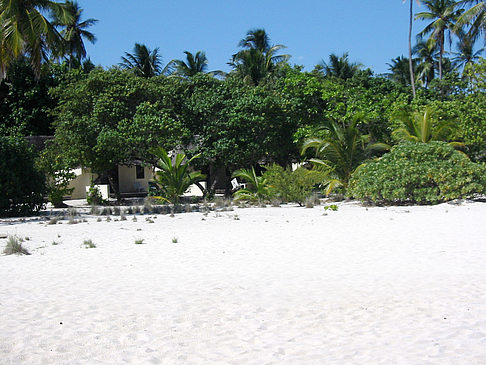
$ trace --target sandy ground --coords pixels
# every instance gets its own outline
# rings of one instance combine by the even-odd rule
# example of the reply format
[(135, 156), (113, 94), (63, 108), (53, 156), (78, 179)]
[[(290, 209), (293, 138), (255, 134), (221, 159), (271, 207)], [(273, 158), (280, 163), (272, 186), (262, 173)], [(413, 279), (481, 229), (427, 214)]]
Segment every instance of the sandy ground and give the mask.
[[(486, 364), (486, 203), (466, 203), (460, 206), (447, 204), (431, 207), (375, 207), (367, 209), (354, 203), (340, 203), (338, 211), (324, 211), (322, 206), (309, 209), (294, 207), (236, 209), (230, 212), (192, 213), (152, 216), (153, 224), (140, 214), (137, 220), (98, 222), (91, 215), (84, 223), (48, 225), (37, 221), (1, 221), (0, 232), (30, 238), (24, 242), (32, 256), (0, 256), (0, 364), (379, 364)], [(82, 242), (90, 238), (97, 248), (83, 249)], [(135, 245), (135, 239), (143, 239), (145, 244)], [(2, 238), (0, 245), (2, 252), (6, 241)]]

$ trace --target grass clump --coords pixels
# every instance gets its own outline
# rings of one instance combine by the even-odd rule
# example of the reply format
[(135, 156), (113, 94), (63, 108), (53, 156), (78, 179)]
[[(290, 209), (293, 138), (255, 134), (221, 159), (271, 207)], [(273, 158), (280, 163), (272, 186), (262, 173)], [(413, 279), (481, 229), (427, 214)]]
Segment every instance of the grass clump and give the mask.
[(15, 236), (9, 236), (7, 240), (7, 243), (5, 248), (3, 252), (6, 255), (10, 255), (14, 254), (21, 255), (30, 255), (30, 254), (27, 249), (25, 249), (22, 245), (23, 239)]
[(143, 238), (139, 238), (137, 239), (136, 239), (134, 243), (138, 245), (143, 244), (145, 243)]
[(91, 239), (87, 240), (84, 240), (83, 242), (83, 246), (86, 248), (96, 248), (96, 246)]
[(326, 210), (336, 211), (338, 210), (338, 206), (334, 204), (330, 204), (332, 205), (328, 205), (324, 207), (324, 210), (328, 211)]
[(177, 237), (173, 237), (172, 239), (172, 243), (178, 243), (178, 238)]

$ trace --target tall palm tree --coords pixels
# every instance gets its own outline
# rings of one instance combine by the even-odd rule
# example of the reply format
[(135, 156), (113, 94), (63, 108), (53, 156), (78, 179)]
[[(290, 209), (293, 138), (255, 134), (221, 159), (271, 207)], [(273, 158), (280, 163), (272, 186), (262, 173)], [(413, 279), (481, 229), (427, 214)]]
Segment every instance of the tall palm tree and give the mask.
[(413, 48), (412, 52), (417, 58), (418, 63), (417, 68), (418, 78), (426, 87), (435, 77), (436, 66), (437, 48), (435, 43), (421, 40)]
[(195, 55), (185, 50), (186, 57), (186, 61), (180, 60), (175, 60), (171, 61), (175, 68), (175, 74), (182, 76), (189, 77), (196, 75), (196, 74), (205, 72), (207, 68), (208, 61), (206, 56), (204, 52), (198, 51)]
[(21, 56), (25, 55), (29, 57), (33, 69), (36, 76), (40, 76), (41, 63), (48, 58), (49, 54), (54, 54), (62, 42), (62, 37), (51, 22), (43, 14), (51, 14), (57, 19), (62, 19), (66, 24), (72, 20), (70, 15), (65, 5), (54, 1), (44, 0), (0, 0), (0, 79), (5, 78), (7, 69), (12, 62)]
[[(467, 25), (471, 26), (470, 27), (468, 33), (467, 33), (470, 38), (474, 40), (482, 33), (484, 33), (484, 40), (486, 44), (486, 2), (483, 0), (463, 0), (458, 2), (458, 6), (462, 6), (467, 8), (460, 16), (457, 20), (456, 27), (461, 28)], [(470, 6), (469, 10), (466, 6)]]
[(458, 52), (452, 52), (452, 54), (456, 56), (452, 60), (454, 67), (465, 70), (468, 65), (473, 64), (480, 59), (480, 55), (484, 50), (484, 48), (479, 49), (475, 53), (474, 48), (475, 41), (474, 43), (473, 35), (469, 35), (467, 34), (462, 34), (459, 39), (456, 46)]
[[(388, 78), (405, 86), (409, 86), (412, 79), (410, 75), (409, 59), (403, 56), (399, 56), (391, 60), (391, 63), (387, 63), (391, 72), (387, 74)], [(412, 59), (413, 68), (411, 69), (416, 70), (417, 66), (417, 59)]]
[[(408, 49), (409, 53), (408, 55), (409, 65), (409, 69), (410, 81), (412, 88), (412, 92), (414, 99), (416, 95), (416, 94), (414, 71), (412, 56), (412, 38), (413, 16), (413, 0), (410, 0), (409, 17), (409, 23), (408, 44)], [(417, 0), (417, 4), (418, 3), (420, 2)]]
[(289, 59), (291, 55), (278, 55), (277, 52), (287, 47), (280, 45), (275, 45), (271, 46), (268, 36), (264, 29), (255, 29), (247, 32), (247, 36), (239, 42), (239, 46), (244, 49), (233, 55), (232, 59), (228, 64), (231, 66), (250, 83), (257, 84), (266, 76), (270, 74), (282, 63)]
[(86, 51), (83, 39), (85, 39), (92, 43), (95, 43), (96, 39), (94, 34), (86, 30), (88, 28), (96, 24), (99, 21), (91, 18), (81, 21), (83, 10), (76, 1), (67, 0), (65, 3), (66, 8), (71, 18), (67, 23), (64, 19), (55, 17), (53, 24), (62, 29), (60, 32), (64, 39), (64, 53), (69, 57), (69, 66), (71, 67), (74, 60), (76, 60), (79, 64), (86, 56)]
[(138, 76), (148, 78), (167, 73), (170, 68), (170, 64), (166, 65), (166, 67), (162, 68), (162, 58), (159, 52), (159, 48), (155, 48), (154, 50), (150, 50), (147, 46), (143, 44), (135, 43), (134, 52), (132, 53), (125, 52), (125, 57), (122, 57), (122, 62), (118, 64), (125, 69), (131, 70)]
[(329, 63), (325, 63), (324, 59), (318, 67), (318, 68), (323, 70), (322, 71), (326, 77), (334, 77), (339, 78), (345, 80), (350, 78), (363, 66), (358, 63), (354, 63), (349, 61), (349, 56), (347, 52), (346, 52), (340, 57), (335, 54), (329, 54)]
[(415, 19), (428, 20), (432, 20), (419, 34), (419, 39), (429, 35), (432, 42), (437, 42), (439, 50), (439, 79), (442, 79), (443, 73), (443, 57), (445, 46), (445, 38), (446, 32), (449, 32), (454, 29), (455, 23), (458, 18), (462, 13), (462, 9), (458, 8), (455, 0), (422, 0), (428, 11), (416, 13)]

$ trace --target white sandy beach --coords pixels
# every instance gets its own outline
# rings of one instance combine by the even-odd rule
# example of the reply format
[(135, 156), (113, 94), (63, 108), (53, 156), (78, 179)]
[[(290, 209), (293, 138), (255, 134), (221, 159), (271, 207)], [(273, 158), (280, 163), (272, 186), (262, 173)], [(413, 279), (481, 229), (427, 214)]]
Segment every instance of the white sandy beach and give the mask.
[[(156, 215), (151, 224), (140, 214), (134, 223), (130, 215), (126, 221), (99, 222), (91, 215), (85, 223), (48, 225), (38, 222), (1, 221), (0, 232), (31, 238), (23, 244), (33, 254), (29, 256), (0, 256), (0, 364), (395, 364), (486, 365), (486, 203), (466, 203), (460, 205), (444, 204), (432, 207), (373, 207), (367, 209), (355, 203), (340, 203), (338, 211), (325, 211), (321, 205), (308, 209), (291, 206), (238, 209), (230, 212), (186, 213), (174, 216)], [(85, 239), (91, 239), (98, 247), (87, 249), (80, 247)], [(2, 252), (7, 240), (1, 239), (0, 246)], [(146, 244), (133, 244), (140, 237)]]

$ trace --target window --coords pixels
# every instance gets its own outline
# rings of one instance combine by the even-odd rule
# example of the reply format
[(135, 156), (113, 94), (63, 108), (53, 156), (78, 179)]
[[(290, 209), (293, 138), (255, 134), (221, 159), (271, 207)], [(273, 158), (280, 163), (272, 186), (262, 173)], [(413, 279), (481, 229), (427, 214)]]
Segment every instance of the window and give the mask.
[(136, 165), (136, 179), (144, 179), (145, 177), (144, 171), (144, 167), (142, 166)]

